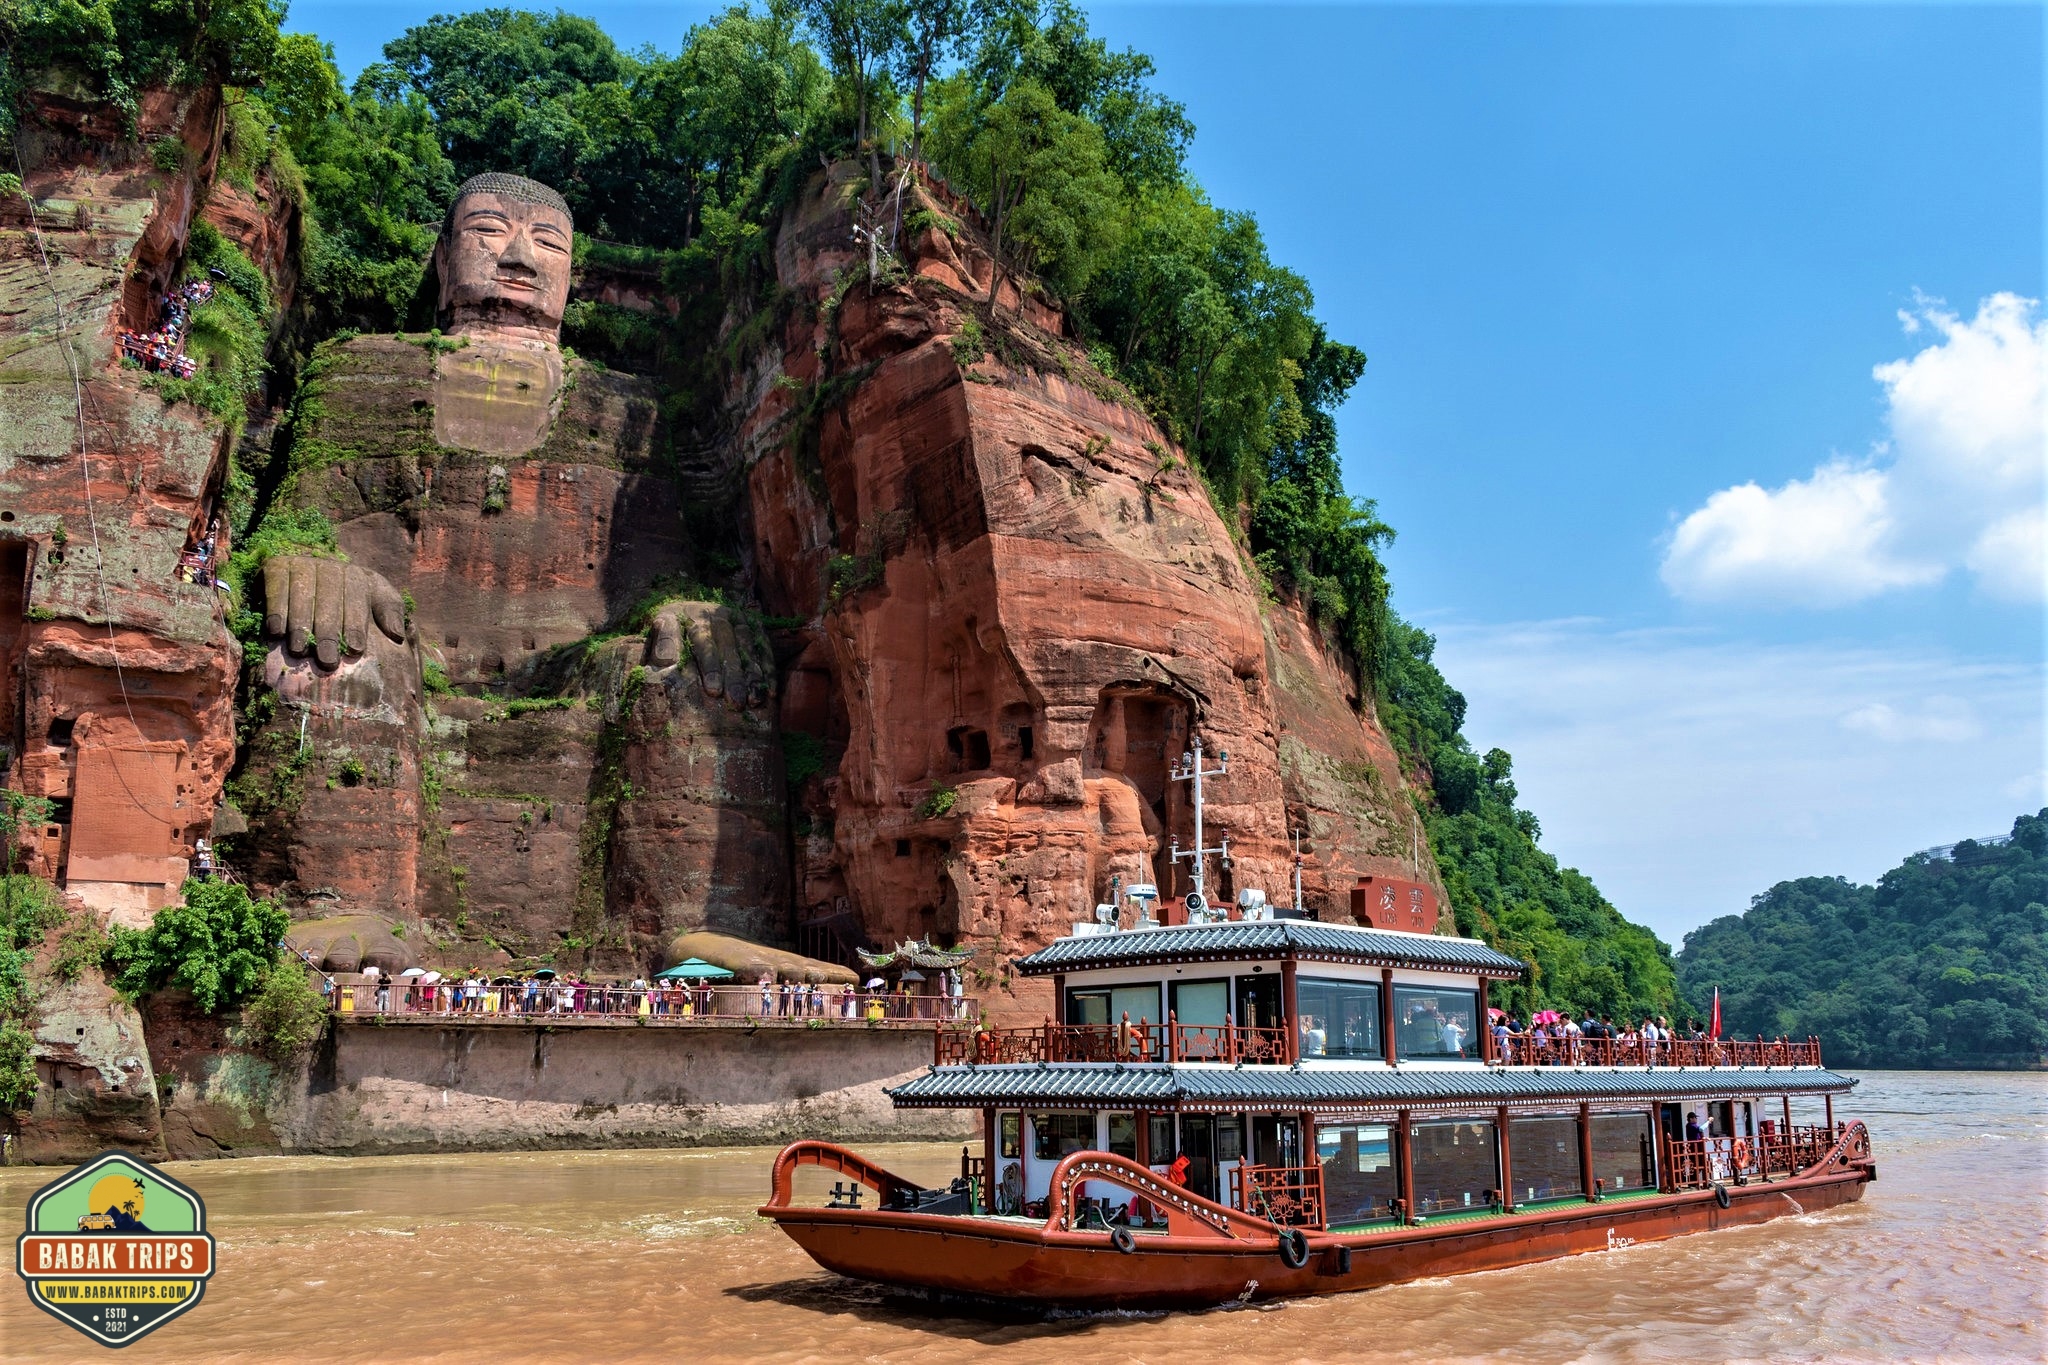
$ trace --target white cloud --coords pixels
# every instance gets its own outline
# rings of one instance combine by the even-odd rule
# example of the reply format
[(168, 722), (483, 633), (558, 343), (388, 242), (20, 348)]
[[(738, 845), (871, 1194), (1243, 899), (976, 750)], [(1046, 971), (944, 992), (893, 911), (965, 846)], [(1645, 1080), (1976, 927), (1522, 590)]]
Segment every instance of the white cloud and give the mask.
[(1842, 715), (1840, 722), (1844, 728), (1865, 733), (1890, 743), (1919, 742), (1953, 743), (1977, 739), (1983, 732), (1968, 702), (1948, 695), (1925, 698), (1917, 710), (1902, 711), (1885, 702), (1871, 702)]
[(1542, 819), (1545, 846), (1589, 875), (1624, 912), (1673, 941), (1707, 919), (1744, 910), (1752, 896), (1789, 877), (1841, 874), (1867, 882), (1916, 849), (2009, 827), (2014, 816), (2048, 805), (2041, 667), (1964, 659), (1933, 649), (1911, 653), (1846, 645), (1752, 643), (1697, 630), (1630, 630), (1581, 621), (1437, 628), (1440, 665), (1469, 699), (1467, 734), (1478, 749), (1499, 745), (1512, 753), (1522, 802)]
[(2044, 555), (2044, 501), (2048, 496), (2048, 322), (2035, 321), (2036, 302), (2003, 292), (1981, 302), (1975, 318), (1965, 321), (1936, 300), (1918, 299), (1914, 311), (1899, 314), (1909, 335), (1928, 327), (1940, 338), (1911, 357), (1875, 366), (1873, 376), (1885, 389), (1890, 437), (1861, 462), (1836, 458), (1772, 490), (1750, 481), (1715, 493), (1674, 528), (1661, 570), (1667, 588), (1684, 599), (1817, 606), (1845, 605), (1900, 588), (1933, 583), (1962, 567), (1986, 593), (2027, 602), (2048, 597), (2048, 555)]

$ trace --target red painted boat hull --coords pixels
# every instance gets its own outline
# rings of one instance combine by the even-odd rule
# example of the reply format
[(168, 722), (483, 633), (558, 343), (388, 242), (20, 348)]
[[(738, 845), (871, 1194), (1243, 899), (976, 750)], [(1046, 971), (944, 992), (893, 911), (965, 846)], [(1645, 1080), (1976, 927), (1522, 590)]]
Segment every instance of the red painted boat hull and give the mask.
[[(1875, 1165), (1842, 1160), (1838, 1154), (1806, 1175), (1727, 1189), (1731, 1204), (1724, 1210), (1711, 1189), (1589, 1203), (1546, 1212), (1369, 1233), (1308, 1233), (1308, 1259), (1299, 1269), (1285, 1264), (1277, 1237), (1137, 1235), (1133, 1252), (1118, 1252), (1106, 1231), (1062, 1231), (1022, 1222), (861, 1209), (802, 1209), (776, 1203), (761, 1209), (823, 1267), (853, 1278), (947, 1294), (1062, 1308), (1169, 1308), (1346, 1292), (1430, 1277), (1497, 1269), (1813, 1212), (1859, 1199)], [(1341, 1267), (1341, 1247), (1350, 1249), (1348, 1270)]]

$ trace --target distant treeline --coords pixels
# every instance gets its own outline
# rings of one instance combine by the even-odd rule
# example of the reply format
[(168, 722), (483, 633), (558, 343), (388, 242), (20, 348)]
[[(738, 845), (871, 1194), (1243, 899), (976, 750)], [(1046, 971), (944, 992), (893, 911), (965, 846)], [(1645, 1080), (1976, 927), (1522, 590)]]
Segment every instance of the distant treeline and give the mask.
[(1888, 1068), (1997, 1068), (2038, 1065), (2048, 1044), (2048, 810), (2018, 818), (2007, 841), (1982, 843), (1966, 840), (1945, 853), (1916, 853), (1870, 886), (1820, 876), (1784, 882), (1755, 898), (1747, 914), (1719, 919), (1689, 934), (1678, 959), (1681, 988), (1702, 1013), (1718, 985), (1728, 1033), (1819, 1035), (1829, 1065)]

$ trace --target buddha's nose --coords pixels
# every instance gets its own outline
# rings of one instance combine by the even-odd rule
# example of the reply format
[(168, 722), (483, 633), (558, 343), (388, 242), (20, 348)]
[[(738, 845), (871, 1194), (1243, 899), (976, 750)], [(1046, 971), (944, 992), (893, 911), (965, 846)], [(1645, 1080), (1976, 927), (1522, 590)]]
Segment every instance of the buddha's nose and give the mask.
[(537, 259), (530, 236), (524, 232), (515, 232), (499, 260), (500, 267), (522, 269), (530, 273), (537, 272)]

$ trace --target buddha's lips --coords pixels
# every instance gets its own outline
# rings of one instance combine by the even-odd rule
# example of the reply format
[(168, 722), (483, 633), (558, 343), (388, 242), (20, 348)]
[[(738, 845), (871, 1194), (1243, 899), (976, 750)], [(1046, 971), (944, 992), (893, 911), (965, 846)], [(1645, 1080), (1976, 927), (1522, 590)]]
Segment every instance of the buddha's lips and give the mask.
[(504, 288), (537, 293), (538, 285), (528, 279), (502, 276), (498, 276), (494, 278), (494, 283)]

